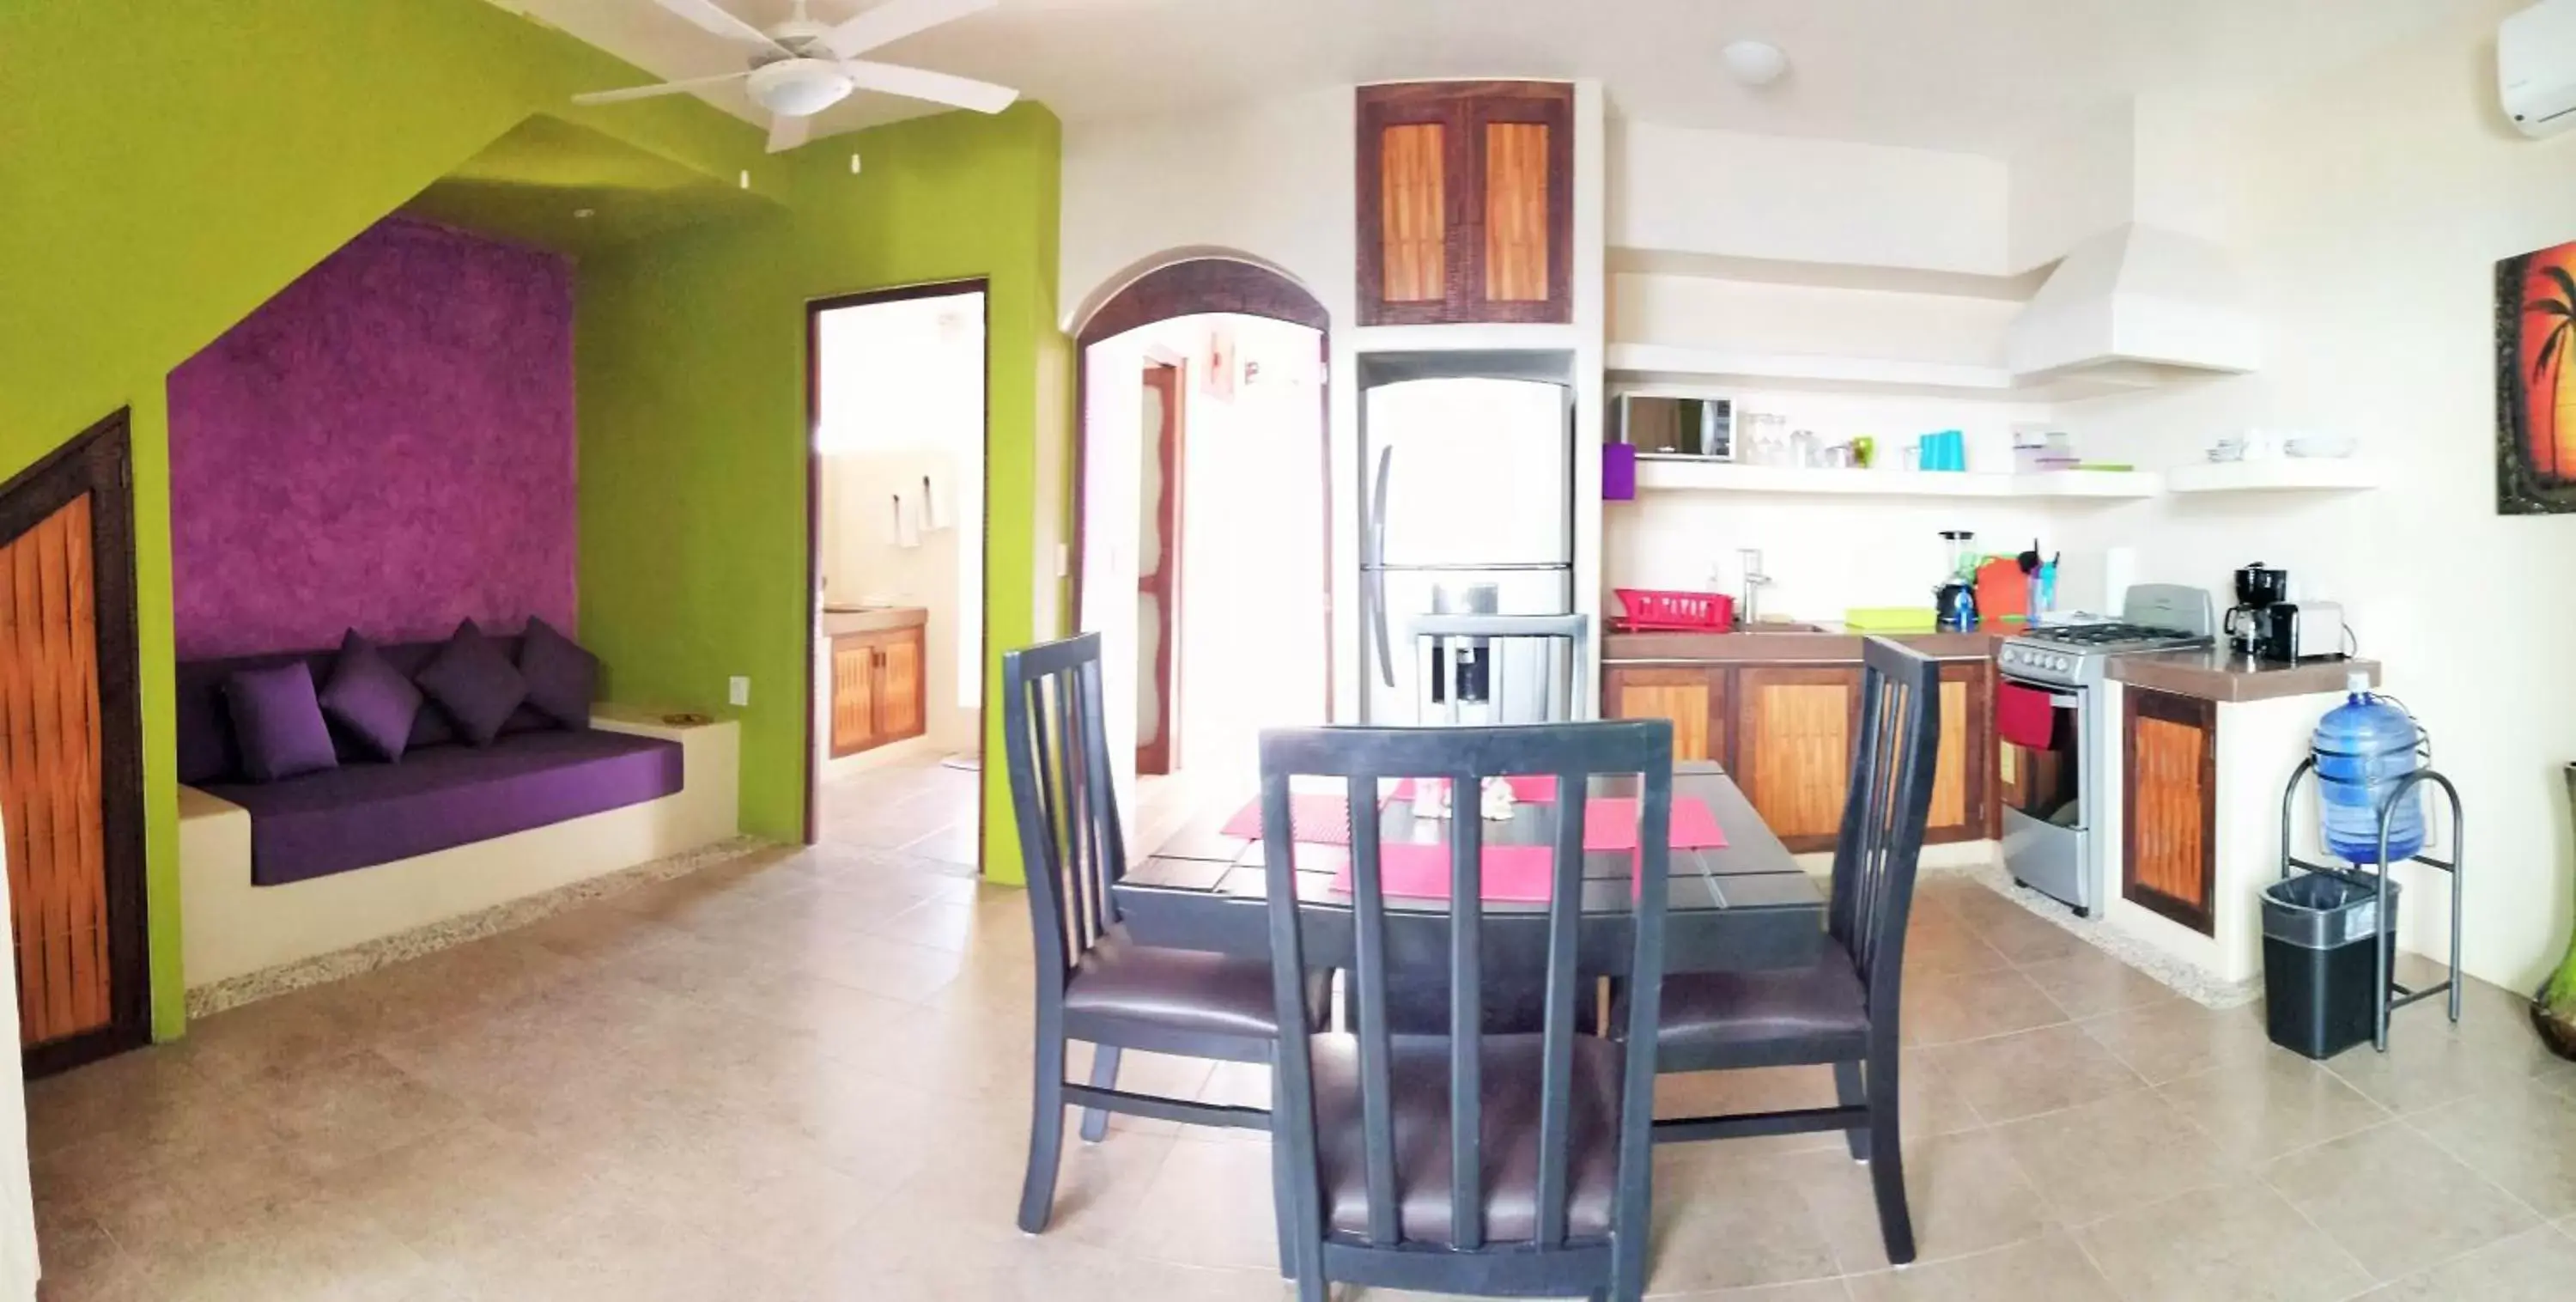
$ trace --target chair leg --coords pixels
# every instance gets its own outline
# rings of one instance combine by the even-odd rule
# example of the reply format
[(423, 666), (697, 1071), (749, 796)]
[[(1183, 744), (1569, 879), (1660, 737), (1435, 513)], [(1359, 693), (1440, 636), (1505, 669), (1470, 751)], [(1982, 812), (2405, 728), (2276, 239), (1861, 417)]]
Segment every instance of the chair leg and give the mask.
[[(1121, 1058), (1121, 1049), (1100, 1044), (1096, 1048), (1090, 1083), (1093, 1087), (1104, 1089), (1114, 1088)], [(1083, 1111), (1079, 1134), (1086, 1143), (1097, 1143), (1105, 1138), (1110, 1114), (1104, 1109), (1090, 1108)]]
[(1281, 1277), (1291, 1279), (1296, 1278), (1297, 1236), (1294, 1180), (1285, 1137), (1281, 1133), (1274, 1114), (1270, 1145), (1273, 1171), (1274, 1218)]
[(1043, 1233), (1050, 1219), (1061, 1154), (1064, 1111), (1063, 1095), (1065, 1040), (1054, 1026), (1042, 1026), (1037, 1044), (1029, 1154), (1018, 1221), (1024, 1233)]
[(1904, 1265), (1914, 1260), (1917, 1252), (1903, 1173), (1896, 1046), (1891, 1044), (1872, 1054), (1867, 1076), (1870, 1117), (1871, 1173), (1886, 1253), (1891, 1264)]
[[(1851, 1107), (1864, 1103), (1868, 1097), (1863, 1083), (1861, 1063), (1857, 1061), (1835, 1062), (1832, 1067), (1836, 1086), (1837, 1101), (1840, 1106)], [(1869, 1131), (1864, 1126), (1845, 1131), (1848, 1150), (1854, 1160), (1865, 1163), (1870, 1160), (1872, 1150)]]

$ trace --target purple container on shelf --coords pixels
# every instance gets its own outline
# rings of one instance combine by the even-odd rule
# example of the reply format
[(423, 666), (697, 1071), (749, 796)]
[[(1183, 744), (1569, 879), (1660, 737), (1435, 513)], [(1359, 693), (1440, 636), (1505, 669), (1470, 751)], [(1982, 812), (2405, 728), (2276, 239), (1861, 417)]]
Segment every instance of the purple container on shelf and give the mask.
[(1607, 443), (1602, 446), (1602, 494), (1605, 501), (1621, 501), (1634, 500), (1636, 496), (1636, 447), (1625, 443)]

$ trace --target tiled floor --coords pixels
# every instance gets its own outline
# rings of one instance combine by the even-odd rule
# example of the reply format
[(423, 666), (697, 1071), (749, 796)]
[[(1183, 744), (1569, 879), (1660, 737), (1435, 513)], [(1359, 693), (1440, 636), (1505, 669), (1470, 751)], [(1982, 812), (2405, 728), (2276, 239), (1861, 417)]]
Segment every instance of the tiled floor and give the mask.
[(859, 848), (891, 850), (971, 870), (977, 862), (980, 830), (976, 814), (980, 775), (976, 769), (948, 766), (935, 752), (825, 782), (820, 791), (818, 833), (825, 842)]
[[(532, 928), (205, 1020), (186, 1041), (38, 1084), (30, 1101), (50, 1299), (454, 1302), (458, 1299), (1276, 1299), (1265, 1154), (1258, 1140), (1123, 1122), (1101, 1146), (1071, 1145), (1052, 1231), (1029, 1239), (1011, 1228), (1026, 1122), (1030, 955), (1023, 902), (931, 859), (848, 846), (762, 856), (597, 903)], [(1924, 887), (1909, 979), (1908, 1166), (1924, 1259), (1900, 1274), (1884, 1268), (1864, 1173), (1829, 1135), (1660, 1151), (1656, 1292), (1779, 1302), (1963, 1299), (2562, 1299), (2576, 1276), (2576, 1069), (2541, 1055), (2505, 994), (2481, 986), (2456, 1031), (2429, 1005), (2407, 1010), (2388, 1058), (2361, 1049), (2323, 1068), (2269, 1047), (2252, 1011), (2213, 1013), (2170, 997), (1972, 883), (1944, 878)], [(1787, 1106), (1828, 1095), (1819, 1072), (1772, 1072), (1668, 1082), (1672, 1105)], [(1258, 1072), (1142, 1057), (1127, 1080), (1140, 1088), (1258, 1097)]]

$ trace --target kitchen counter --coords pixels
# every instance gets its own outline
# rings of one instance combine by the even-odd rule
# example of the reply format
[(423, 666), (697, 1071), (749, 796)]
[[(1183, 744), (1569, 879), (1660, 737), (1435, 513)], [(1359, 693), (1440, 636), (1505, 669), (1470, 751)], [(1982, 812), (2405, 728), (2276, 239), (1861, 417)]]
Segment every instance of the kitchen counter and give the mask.
[(826, 637), (853, 636), (927, 625), (926, 608), (892, 606), (870, 607), (843, 607), (825, 606), (821, 616), (821, 632)]
[[(1816, 632), (1639, 632), (1606, 634), (1601, 656), (1604, 664), (1757, 662), (1762, 663), (1856, 663), (1862, 659), (1863, 634), (1842, 632), (1838, 626), (1820, 623)], [(1991, 659), (1996, 641), (2020, 632), (2017, 624), (2007, 629), (1883, 635), (1942, 661)]]
[(2349, 673), (2366, 671), (2373, 687), (2380, 683), (2380, 662), (2362, 659), (2329, 660), (2292, 664), (2254, 660), (2220, 646), (2195, 650), (2114, 656), (2109, 663), (2106, 675), (2113, 680), (2143, 688), (2222, 703), (2238, 703), (2344, 691)]

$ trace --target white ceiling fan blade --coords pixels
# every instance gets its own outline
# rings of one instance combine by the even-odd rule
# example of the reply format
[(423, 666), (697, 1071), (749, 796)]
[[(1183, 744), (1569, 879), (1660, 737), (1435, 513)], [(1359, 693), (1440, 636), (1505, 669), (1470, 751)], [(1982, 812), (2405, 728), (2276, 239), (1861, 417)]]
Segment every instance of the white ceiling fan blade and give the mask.
[(886, 0), (872, 9), (832, 28), (820, 38), (823, 45), (841, 57), (849, 58), (934, 26), (992, 8), (999, 0)]
[(780, 48), (775, 41), (758, 27), (726, 10), (710, 0), (655, 0), (659, 6), (714, 34), (769, 48)]
[(578, 94), (573, 97), (574, 104), (593, 105), (641, 99), (686, 92), (736, 81), (750, 75), (747, 71), (615, 90)]
[(775, 154), (793, 149), (805, 143), (810, 134), (811, 118), (782, 115), (775, 115), (773, 119), (767, 142), (767, 152)]
[(859, 87), (991, 114), (1000, 112), (1018, 98), (1017, 90), (985, 82), (921, 69), (861, 60), (849, 60), (840, 65)]

